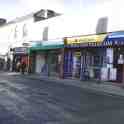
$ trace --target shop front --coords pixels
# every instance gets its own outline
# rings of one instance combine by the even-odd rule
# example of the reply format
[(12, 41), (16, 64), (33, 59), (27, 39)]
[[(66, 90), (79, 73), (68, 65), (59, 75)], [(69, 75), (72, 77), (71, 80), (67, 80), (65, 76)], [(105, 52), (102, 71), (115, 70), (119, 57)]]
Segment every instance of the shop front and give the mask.
[(103, 46), (102, 48), (102, 42), (106, 36), (106, 34), (101, 34), (97, 35), (90, 35), (78, 37), (65, 38), (65, 46), (64, 63), (64, 77), (67, 78), (65, 77), (77, 78), (81, 80), (99, 80), (101, 77), (101, 68), (103, 68), (104, 67), (106, 63), (105, 62), (106, 50)]
[(111, 49), (111, 51), (107, 53), (108, 58), (109, 62), (108, 66), (110, 70), (109, 79), (110, 81), (111, 79), (111, 78), (115, 80), (115, 82), (122, 83), (124, 83), (124, 33), (123, 31), (121, 32), (117, 32), (109, 33), (105, 40), (104, 41), (104, 45), (108, 46), (107, 47), (109, 46), (109, 48), (106, 49)]
[(26, 66), (28, 66), (28, 48), (24, 47), (17, 47), (13, 49), (13, 58), (12, 67), (12, 71), (20, 71), (17, 66), (18, 63), (22, 64), (20, 63), (25, 62)]
[(35, 55), (35, 65), (34, 67), (35, 73), (38, 73), (42, 75), (48, 76), (52, 76), (59, 77), (61, 72), (62, 54), (63, 49), (62, 51), (63, 47), (64, 49), (64, 44), (62, 40), (57, 40), (53, 41), (42, 41), (36, 44), (30, 48), (30, 53)]

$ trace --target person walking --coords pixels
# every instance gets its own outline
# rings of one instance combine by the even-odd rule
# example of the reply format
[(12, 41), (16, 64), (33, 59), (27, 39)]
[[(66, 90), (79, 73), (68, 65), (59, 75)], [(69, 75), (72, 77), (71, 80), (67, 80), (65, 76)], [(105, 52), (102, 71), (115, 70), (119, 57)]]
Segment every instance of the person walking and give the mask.
[(18, 61), (16, 67), (17, 72), (20, 72), (20, 68), (21, 64), (20, 61)]
[(26, 67), (26, 63), (23, 61), (21, 65), (21, 71), (23, 75), (25, 72)]

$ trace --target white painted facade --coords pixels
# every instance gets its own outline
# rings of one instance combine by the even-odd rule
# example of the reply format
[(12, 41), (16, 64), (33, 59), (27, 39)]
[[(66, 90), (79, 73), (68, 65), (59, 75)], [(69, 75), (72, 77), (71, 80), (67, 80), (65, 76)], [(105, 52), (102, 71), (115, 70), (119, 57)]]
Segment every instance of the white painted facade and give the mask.
[[(13, 47), (22, 46), (22, 44), (31, 40), (31, 37), (30, 36), (32, 28), (33, 18), (32, 17), (23, 21), (12, 24), (11, 32), (10, 37), (12, 39), (10, 39), (12, 46)], [(26, 34), (26, 36), (23, 36), (24, 31), (22, 30), (24, 30), (24, 26), (25, 26)], [(16, 36), (15, 38), (15, 34), (16, 32)]]
[[(26, 19), (22, 21), (18, 21), (14, 20), (16, 22), (12, 22), (5, 25), (0, 28), (0, 43), (1, 47), (0, 48), (0, 52), (4, 53), (4, 54), (8, 51), (10, 47), (18, 47), (23, 46), (21, 45), (25, 42), (31, 41), (29, 40), (31, 39), (29, 34), (31, 34), (30, 32), (32, 28), (31, 26), (33, 22), (33, 18), (32, 17), (27, 19)], [(24, 24), (27, 31), (27, 35), (25, 37), (23, 36)], [(16, 36), (15, 38), (15, 34), (16, 32)]]

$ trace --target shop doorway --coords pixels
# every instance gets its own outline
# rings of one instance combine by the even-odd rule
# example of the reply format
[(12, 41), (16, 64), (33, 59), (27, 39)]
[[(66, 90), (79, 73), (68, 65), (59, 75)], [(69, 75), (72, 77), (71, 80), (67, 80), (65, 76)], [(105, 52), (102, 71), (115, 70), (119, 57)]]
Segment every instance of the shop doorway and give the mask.
[(82, 50), (81, 59), (81, 80), (100, 80), (101, 74), (101, 69), (104, 63), (104, 50), (100, 51), (102, 50), (99, 48), (94, 48), (90, 49), (92, 48), (88, 48), (84, 50)]
[(80, 51), (77, 51), (73, 52), (73, 63), (72, 76), (74, 78), (80, 78), (80, 74), (81, 62), (81, 52)]
[(61, 55), (57, 52), (59, 51), (50, 51), (47, 56), (47, 58), (46, 62), (48, 66), (48, 76), (58, 77), (59, 76), (60, 68), (60, 63), (61, 59), (60, 61)]
[(117, 82), (120, 83), (124, 83), (124, 48), (122, 47), (117, 47), (119, 48), (114, 48), (114, 67), (117, 68)]
[(45, 63), (45, 58), (43, 54), (37, 54), (36, 57), (36, 68), (35, 72), (38, 73), (42, 73), (42, 69)]
[(13, 71), (20, 72), (20, 69), (18, 67), (18, 63), (22, 64), (20, 63), (24, 62), (26, 64), (26, 68), (27, 70), (28, 60), (28, 55), (18, 54), (20, 55), (14, 55), (13, 62)]

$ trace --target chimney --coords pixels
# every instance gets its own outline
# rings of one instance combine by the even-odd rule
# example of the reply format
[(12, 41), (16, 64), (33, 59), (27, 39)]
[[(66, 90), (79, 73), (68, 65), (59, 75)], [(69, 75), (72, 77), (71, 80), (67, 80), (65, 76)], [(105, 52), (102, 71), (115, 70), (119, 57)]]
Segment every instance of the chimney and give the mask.
[(108, 17), (103, 17), (99, 19), (97, 24), (96, 31), (97, 35), (99, 33), (103, 33), (107, 32), (108, 21)]

